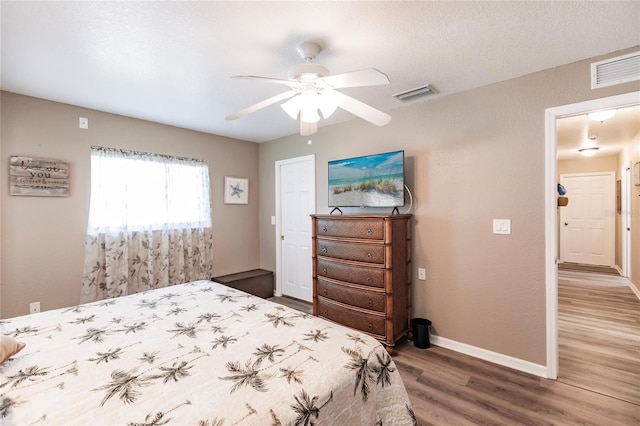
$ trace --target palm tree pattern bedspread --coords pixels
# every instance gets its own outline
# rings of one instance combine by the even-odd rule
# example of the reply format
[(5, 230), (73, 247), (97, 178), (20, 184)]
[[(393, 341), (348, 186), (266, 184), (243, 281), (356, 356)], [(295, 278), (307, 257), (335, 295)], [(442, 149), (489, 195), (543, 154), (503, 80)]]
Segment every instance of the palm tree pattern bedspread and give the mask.
[(210, 281), (188, 283), (117, 298), (0, 321), (0, 332), (27, 344), (23, 350), (0, 366), (0, 425), (198, 425), (202, 426), (245, 425), (414, 425), (415, 421), (403, 383), (392, 359), (382, 345), (371, 337), (341, 326)]

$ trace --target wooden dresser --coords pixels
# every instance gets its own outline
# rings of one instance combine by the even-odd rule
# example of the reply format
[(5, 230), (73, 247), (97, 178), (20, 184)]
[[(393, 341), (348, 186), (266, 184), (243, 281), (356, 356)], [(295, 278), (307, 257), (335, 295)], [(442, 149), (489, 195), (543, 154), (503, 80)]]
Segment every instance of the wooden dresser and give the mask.
[(411, 214), (393, 215), (312, 215), (313, 299), (313, 311), (316, 315), (372, 335), (387, 346), (394, 346), (396, 341), (405, 335), (409, 328), (411, 309)]

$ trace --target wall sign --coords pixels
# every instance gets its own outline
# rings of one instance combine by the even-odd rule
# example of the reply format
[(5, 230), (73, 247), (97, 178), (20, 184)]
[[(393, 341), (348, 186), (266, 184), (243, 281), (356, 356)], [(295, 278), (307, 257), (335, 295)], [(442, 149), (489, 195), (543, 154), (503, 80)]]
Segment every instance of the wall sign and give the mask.
[(36, 158), (21, 156), (11, 156), (9, 165), (10, 189), (10, 195), (39, 196), (69, 196), (69, 187), (70, 163), (66, 161), (51, 159)]

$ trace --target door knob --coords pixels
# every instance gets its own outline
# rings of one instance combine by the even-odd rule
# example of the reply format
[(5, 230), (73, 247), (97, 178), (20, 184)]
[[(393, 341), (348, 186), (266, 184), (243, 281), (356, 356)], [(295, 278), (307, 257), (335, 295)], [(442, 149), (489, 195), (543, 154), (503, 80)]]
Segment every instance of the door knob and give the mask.
[(567, 226), (568, 226), (568, 222), (564, 222), (564, 225)]

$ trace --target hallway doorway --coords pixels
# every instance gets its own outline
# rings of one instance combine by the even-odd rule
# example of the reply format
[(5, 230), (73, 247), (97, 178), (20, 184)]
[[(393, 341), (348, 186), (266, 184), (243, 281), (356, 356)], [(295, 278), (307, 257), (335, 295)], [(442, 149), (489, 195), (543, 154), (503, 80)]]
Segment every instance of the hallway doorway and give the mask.
[(547, 109), (545, 113), (546, 130), (545, 147), (545, 231), (546, 250), (545, 261), (547, 344), (547, 377), (553, 379), (558, 378), (559, 362), (558, 319), (558, 196), (557, 190), (558, 170), (558, 134), (557, 123), (560, 118), (584, 115), (593, 111), (607, 109), (614, 109), (638, 105), (640, 101), (640, 92), (633, 92), (615, 96)]

